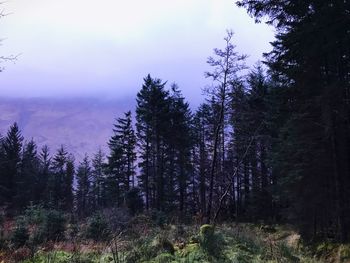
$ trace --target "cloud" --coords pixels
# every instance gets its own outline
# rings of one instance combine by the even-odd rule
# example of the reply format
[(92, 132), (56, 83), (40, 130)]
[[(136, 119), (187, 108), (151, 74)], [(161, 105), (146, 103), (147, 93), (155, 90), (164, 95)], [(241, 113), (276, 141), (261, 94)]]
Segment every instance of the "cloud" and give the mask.
[(130, 0), (126, 1), (114, 0), (25, 0), (12, 0), (6, 4), (6, 9), (14, 13), (1, 21), (1, 37), (7, 38), (0, 50), (1, 54), (10, 54), (23, 53), (15, 65), (8, 64), (5, 72), (1, 73), (0, 82), (2, 95), (20, 96), (47, 96), (93, 94), (103, 94), (121, 96), (135, 94), (142, 82), (142, 77), (149, 73), (161, 78), (178, 82), (188, 97), (195, 99), (201, 93), (200, 89), (205, 83), (203, 72), (206, 68), (205, 59), (212, 54), (213, 47), (221, 47), (226, 28), (232, 28), (236, 33), (236, 44), (240, 51), (251, 55), (250, 64), (261, 58), (261, 53), (269, 49), (269, 42), (273, 37), (272, 31), (264, 24), (256, 25), (243, 9), (238, 9), (231, 0), (176, 0), (172, 1), (156, 0)]

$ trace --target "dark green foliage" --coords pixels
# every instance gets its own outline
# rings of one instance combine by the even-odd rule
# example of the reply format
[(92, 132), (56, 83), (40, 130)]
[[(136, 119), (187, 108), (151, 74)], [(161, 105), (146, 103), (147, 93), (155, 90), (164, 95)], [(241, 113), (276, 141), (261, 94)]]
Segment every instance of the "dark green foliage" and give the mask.
[(49, 179), (48, 186), (49, 205), (53, 208), (59, 208), (67, 211), (71, 211), (73, 204), (73, 179), (75, 170), (74, 169), (74, 160), (73, 156), (69, 155), (62, 145), (58, 150), (52, 161), (52, 172)]
[(141, 193), (140, 189), (136, 187), (133, 188), (132, 188), (127, 192), (125, 194), (125, 201), (126, 205), (129, 210), (131, 215), (133, 216), (137, 214), (142, 212), (144, 207), (143, 199)]
[(24, 145), (23, 149), (22, 160), (20, 166), (20, 171), (16, 180), (16, 194), (14, 198), (16, 203), (18, 207), (23, 208), (27, 206), (31, 202), (38, 202), (37, 195), (36, 195), (39, 185), (40, 180), (38, 170), (39, 172), (39, 160), (37, 154), (37, 147), (33, 140)]
[(144, 80), (144, 84), (137, 96), (136, 122), (137, 132), (141, 156), (139, 183), (145, 197), (146, 209), (155, 209), (169, 212), (173, 210), (177, 207), (181, 213), (187, 210), (188, 185), (192, 168), (190, 160), (193, 140), (190, 133), (192, 116), (188, 105), (185, 101), (177, 86), (173, 85), (170, 92), (165, 89), (165, 84), (159, 79), (153, 79), (149, 74)]
[(47, 240), (54, 240), (52, 241), (60, 240), (65, 237), (64, 236), (64, 235), (66, 220), (62, 211), (53, 210), (49, 210), (45, 212), (45, 216), (44, 221), (40, 226), (39, 231), (42, 236)]
[(44, 209), (42, 205), (33, 205), (31, 204), (26, 208), (24, 212), (24, 216), (29, 224), (34, 224), (39, 225), (43, 223), (46, 219), (47, 210)]
[(349, 191), (350, 187), (349, 172), (350, 141), (349, 110), (349, 50), (350, 36), (348, 32), (350, 7), (348, 1), (333, 1), (329, 0), (307, 1), (242, 0), (237, 3), (247, 8), (248, 12), (258, 20), (267, 17), (277, 30), (272, 52), (265, 56), (273, 79), (277, 82), (274, 100), (275, 105), (279, 106), (273, 117), (274, 125), (278, 132), (278, 138), (270, 154), (274, 172), (278, 178), (276, 196), (284, 208), (284, 213), (289, 220), (298, 225), (304, 237), (308, 239), (329, 236), (343, 241), (349, 240), (350, 212)]
[(87, 156), (86, 155), (83, 161), (82, 161), (78, 167), (76, 176), (77, 184), (76, 198), (77, 204), (78, 213), (80, 216), (84, 216), (91, 211), (92, 204), (91, 187), (91, 169), (89, 160)]
[(174, 246), (170, 240), (166, 237), (161, 235), (159, 235), (153, 240), (152, 244), (151, 244), (154, 249), (157, 250), (157, 253), (161, 252), (162, 253), (168, 253), (173, 255), (175, 251)]
[(215, 232), (215, 230), (214, 226), (206, 224), (201, 226), (200, 229), (199, 239), (201, 248), (210, 255), (219, 257), (222, 252), (224, 245), (224, 241), (223, 237), (219, 234)]
[(136, 142), (136, 138), (132, 124), (132, 120), (131, 111), (124, 113), (124, 118), (118, 118), (113, 130), (114, 134), (109, 141), (108, 144), (110, 151), (110, 155), (108, 158), (108, 177), (106, 183), (106, 191), (108, 196), (106, 198), (111, 206), (116, 205), (121, 206), (122, 202), (123, 202), (122, 197), (130, 188), (135, 186), (135, 168), (136, 154), (135, 150)]
[[(146, 209), (153, 208), (160, 209), (164, 209), (165, 195), (165, 179), (164, 162), (161, 161), (162, 156), (163, 157), (166, 145), (165, 138), (167, 130), (167, 123), (169, 119), (168, 94), (164, 87), (166, 85), (159, 79), (152, 79), (149, 74), (144, 80), (142, 88), (137, 95), (136, 121), (137, 133), (142, 160), (139, 164), (141, 171), (139, 179), (141, 187), (145, 195)], [(163, 165), (157, 165), (157, 163), (161, 164)]]
[(163, 226), (167, 223), (168, 219), (167, 214), (163, 212), (158, 210), (152, 210), (151, 213), (151, 218), (154, 223), (158, 226), (162, 227)]
[(1, 205), (5, 205), (16, 206), (16, 204), (12, 202), (15, 195), (16, 197), (16, 182), (19, 178), (20, 174), (19, 166), (21, 159), (21, 155), (23, 140), (22, 135), (16, 122), (9, 129), (6, 137), (1, 139), (1, 144), (2, 162), (1, 164), (2, 168), (0, 180), (0, 193), (1, 197), (0, 201)]
[[(266, 61), (243, 74), (245, 56), (236, 53), (231, 30), (227, 32), (224, 49), (214, 49), (214, 56), (207, 60), (213, 71), (205, 74), (214, 81), (207, 91), (207, 100), (192, 114), (190, 107), (175, 83), (168, 90), (166, 82), (148, 75), (137, 95), (136, 116), (136, 135), (133, 127), (131, 110), (116, 119), (106, 161), (101, 150), (89, 161), (87, 155), (75, 171), (74, 158), (61, 146), (51, 160), (47, 146), (37, 153), (35, 141), (24, 141), (16, 122), (10, 127), (5, 137), (0, 136), (0, 205), (11, 215), (19, 214), (30, 204), (25, 214), (29, 224), (41, 225), (34, 236), (40, 242), (46, 239), (61, 239), (64, 229), (64, 216), (55, 208), (69, 213), (76, 212), (81, 219), (96, 211), (103, 211), (88, 219), (88, 237), (99, 241), (110, 231), (117, 232), (127, 227), (130, 217), (147, 210), (154, 224), (163, 228), (167, 223), (180, 221), (201, 224), (205, 221), (212, 223), (229, 220), (267, 223), (272, 222), (287, 222), (296, 225), (305, 240), (329, 239), (340, 241), (350, 241), (350, 229), (350, 64), (349, 1), (317, 0), (313, 1), (239, 0), (238, 5), (246, 8), (259, 21), (267, 15), (269, 24), (276, 27), (276, 39), (272, 44), (273, 50), (265, 56)], [(204, 226), (200, 235), (200, 249), (213, 255), (220, 252), (220, 238), (210, 226)], [(259, 249), (239, 243), (237, 260), (253, 261), (254, 256), (244, 257)], [(16, 246), (24, 244), (25, 228), (18, 227), (16, 234)], [(278, 251), (286, 258), (296, 261), (282, 245)], [(152, 255), (147, 259), (154, 258), (154, 251), (145, 245), (141, 250)], [(194, 254), (200, 253), (198, 243), (192, 242)], [(75, 196), (72, 191), (74, 178), (77, 182)], [(172, 258), (167, 251), (163, 256), (165, 261)]]
[(29, 235), (28, 226), (26, 221), (24, 217), (20, 217), (16, 219), (16, 224), (11, 236), (11, 241), (13, 245), (17, 248), (25, 245), (26, 243), (29, 239)]
[(91, 187), (92, 207), (94, 209), (99, 209), (103, 207), (107, 204), (107, 200), (108, 196), (106, 193), (105, 177), (106, 173), (106, 168), (107, 164), (104, 163), (104, 153), (103, 155), (101, 148), (94, 156), (92, 160), (91, 177)]
[(109, 238), (110, 232), (110, 231), (107, 220), (104, 216), (104, 215), (100, 213), (95, 213), (92, 217), (88, 218), (87, 224), (86, 235), (87, 238), (92, 239), (96, 241), (106, 240)]

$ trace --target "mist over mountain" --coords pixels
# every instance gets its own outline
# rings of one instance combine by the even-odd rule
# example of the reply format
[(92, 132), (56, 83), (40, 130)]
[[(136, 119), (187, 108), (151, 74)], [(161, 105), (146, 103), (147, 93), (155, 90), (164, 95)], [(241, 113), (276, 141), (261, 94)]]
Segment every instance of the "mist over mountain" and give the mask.
[(9, 126), (13, 123), (17, 122), (26, 141), (33, 139), (38, 145), (39, 150), (44, 145), (48, 145), (52, 155), (60, 145), (64, 145), (68, 151), (74, 155), (77, 161), (81, 161), (85, 153), (91, 156), (100, 148), (106, 153), (107, 148), (107, 143), (112, 133), (112, 129), (115, 119), (122, 115), (126, 110), (134, 110), (134, 99), (130, 98), (122, 100), (113, 99), (81, 98), (62, 98), (58, 99), (52, 98), (0, 98), (0, 134), (5, 135)]

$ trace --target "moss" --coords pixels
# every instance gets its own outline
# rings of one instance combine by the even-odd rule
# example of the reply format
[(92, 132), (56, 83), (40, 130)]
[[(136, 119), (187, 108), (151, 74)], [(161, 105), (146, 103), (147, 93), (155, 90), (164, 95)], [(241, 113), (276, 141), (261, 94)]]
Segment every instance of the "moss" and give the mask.
[(316, 247), (316, 249), (315, 254), (317, 258), (327, 258), (331, 256), (334, 251), (334, 250), (336, 247), (336, 245), (332, 243), (324, 242), (320, 244)]
[(48, 262), (63, 263), (68, 263), (72, 262), (71, 258), (72, 258), (71, 254), (68, 253), (63, 251), (52, 251), (54, 252), (44, 253), (40, 253), (38, 254), (32, 259), (21, 262), (24, 263), (44, 263)]
[(158, 236), (153, 240), (152, 245), (152, 247), (158, 252), (166, 252), (170, 254), (174, 254), (175, 250), (174, 246), (171, 241), (166, 238), (167, 237), (162, 236)]
[(200, 241), (199, 237), (197, 236), (191, 236), (189, 242), (191, 244), (198, 244)]
[(169, 263), (174, 262), (175, 258), (174, 256), (168, 253), (163, 253), (159, 255), (154, 259), (154, 263)]
[(214, 234), (214, 226), (207, 224), (200, 226), (200, 237), (203, 239), (207, 239), (211, 238)]
[(200, 248), (199, 244), (197, 243), (198, 244), (194, 243), (196, 244), (189, 244), (186, 246), (181, 250), (179, 250), (179, 253), (181, 257), (186, 257), (190, 254), (199, 250)]
[(215, 231), (214, 226), (210, 225), (202, 225), (200, 229), (200, 240), (199, 238), (201, 248), (209, 255), (212, 256), (219, 258), (224, 248), (225, 244), (224, 238), (221, 232), (215, 233)]
[(213, 261), (209, 259), (208, 255), (203, 251), (198, 243), (194, 243), (196, 244), (189, 244), (186, 246), (176, 254), (176, 258), (177, 262), (192, 263), (197, 263), (213, 262)]
[(339, 259), (341, 263), (350, 262), (350, 245), (341, 245), (339, 248)]

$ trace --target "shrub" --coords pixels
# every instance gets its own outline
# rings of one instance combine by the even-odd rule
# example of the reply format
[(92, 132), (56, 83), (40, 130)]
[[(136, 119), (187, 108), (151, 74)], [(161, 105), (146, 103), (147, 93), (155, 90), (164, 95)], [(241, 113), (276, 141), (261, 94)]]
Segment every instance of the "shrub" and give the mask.
[(51, 210), (50, 210), (46, 212), (46, 213), (43, 224), (40, 226), (39, 231), (39, 235), (42, 235), (48, 239), (46, 240), (58, 240), (63, 238), (64, 237), (65, 225), (66, 221), (64, 215), (61, 211)]
[(21, 247), (25, 245), (29, 238), (29, 233), (28, 229), (27, 224), (24, 217), (20, 217), (16, 220), (16, 224), (12, 234), (11, 241), (16, 248), (17, 248)]
[(107, 220), (106, 219), (102, 214), (98, 213), (88, 219), (88, 222), (86, 232), (86, 237), (92, 239), (96, 241), (105, 240), (109, 237), (110, 233)]
[(24, 213), (24, 215), (26, 219), (29, 224), (41, 224), (44, 222), (46, 214), (47, 211), (40, 205), (31, 205), (27, 207)]
[(163, 253), (159, 255), (155, 258), (154, 262), (159, 263), (170, 263), (174, 262), (174, 258), (175, 259), (173, 255), (168, 253)]
[(166, 214), (162, 211), (157, 210), (153, 210), (151, 213), (151, 217), (153, 222), (158, 226), (162, 227), (163, 226), (167, 223), (167, 218)]
[(210, 255), (216, 256), (220, 255), (223, 249), (224, 244), (224, 240), (222, 236), (220, 234), (216, 233), (215, 232), (214, 226), (206, 224), (200, 227), (200, 237), (199, 239), (201, 248)]
[[(104, 209), (100, 215), (106, 222), (108, 227), (108, 230), (113, 233), (116, 233), (126, 229), (130, 222), (131, 218), (127, 209), (119, 208), (107, 208), (109, 209)], [(109, 218), (108, 219), (108, 220), (105, 219)]]
[(153, 249), (158, 252), (163, 252), (168, 253), (173, 255), (175, 251), (174, 246), (171, 241), (168, 240), (165, 236), (161, 235), (159, 236), (158, 236), (153, 240), (152, 245)]

